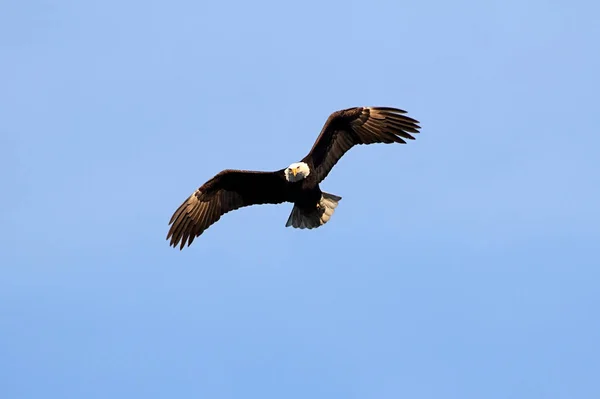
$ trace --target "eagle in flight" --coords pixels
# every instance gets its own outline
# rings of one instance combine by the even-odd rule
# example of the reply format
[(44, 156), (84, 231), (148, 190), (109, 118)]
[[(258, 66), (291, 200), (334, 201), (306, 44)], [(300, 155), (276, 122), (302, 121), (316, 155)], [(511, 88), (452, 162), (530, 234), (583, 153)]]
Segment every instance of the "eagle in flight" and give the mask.
[(173, 247), (189, 245), (210, 226), (219, 220), (225, 213), (247, 206), (262, 204), (278, 204), (286, 202), (292, 203), (293, 207), (285, 227), (313, 229), (323, 225), (329, 221), (341, 197), (321, 190), (320, 184), (343, 155), (355, 145), (382, 143), (400, 143), (405, 144), (407, 139), (414, 140), (413, 134), (419, 133), (419, 121), (405, 115), (407, 111), (388, 107), (355, 107), (334, 112), (329, 116), (312, 148), (304, 158), (286, 168), (274, 171), (256, 171), (227, 169), (220, 172), (197, 189), (176, 209), (169, 222), (170, 227), (167, 237)]

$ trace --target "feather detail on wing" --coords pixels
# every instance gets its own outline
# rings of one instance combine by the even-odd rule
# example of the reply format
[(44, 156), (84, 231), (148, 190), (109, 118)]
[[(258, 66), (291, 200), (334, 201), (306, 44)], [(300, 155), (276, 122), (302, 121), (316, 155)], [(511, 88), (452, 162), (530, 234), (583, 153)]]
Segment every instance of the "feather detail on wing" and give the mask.
[(225, 213), (247, 206), (262, 204), (277, 204), (285, 201), (285, 182), (283, 171), (271, 172), (261, 172), (237, 170), (224, 170), (216, 175), (199, 188), (180, 205), (174, 213), (169, 222), (171, 226), (167, 236), (171, 246), (175, 247), (179, 244), (181, 250), (187, 244), (188, 246), (209, 227), (220, 219)]
[(346, 152), (355, 145), (379, 143), (406, 143), (405, 139), (414, 140), (413, 134), (419, 133), (420, 127), (417, 120), (404, 115), (406, 111), (400, 109), (385, 107), (356, 107), (334, 112), (328, 119), (309, 153), (303, 161), (311, 160), (318, 182), (322, 181), (326, 177), (333, 167)]

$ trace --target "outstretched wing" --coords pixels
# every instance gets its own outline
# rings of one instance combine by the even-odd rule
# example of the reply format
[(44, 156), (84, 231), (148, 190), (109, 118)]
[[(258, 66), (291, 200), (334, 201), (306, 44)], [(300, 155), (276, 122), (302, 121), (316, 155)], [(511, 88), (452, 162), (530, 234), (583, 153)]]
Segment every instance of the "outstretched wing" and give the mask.
[(242, 207), (260, 204), (277, 204), (285, 201), (285, 188), (286, 182), (284, 177), (283, 170), (274, 172), (261, 172), (238, 170), (224, 170), (216, 175), (199, 188), (189, 197), (184, 201), (174, 213), (169, 223), (171, 226), (167, 236), (167, 241), (170, 237), (170, 245), (176, 247), (179, 243), (182, 250), (187, 241), (188, 246), (210, 226), (220, 219), (223, 214)]
[(404, 115), (406, 111), (400, 109), (385, 107), (356, 107), (335, 112), (330, 115), (312, 148), (303, 161), (311, 161), (319, 182), (323, 180), (333, 167), (346, 152), (355, 145), (379, 143), (406, 143), (405, 139), (415, 140), (411, 134), (419, 133), (420, 126), (418, 121)]

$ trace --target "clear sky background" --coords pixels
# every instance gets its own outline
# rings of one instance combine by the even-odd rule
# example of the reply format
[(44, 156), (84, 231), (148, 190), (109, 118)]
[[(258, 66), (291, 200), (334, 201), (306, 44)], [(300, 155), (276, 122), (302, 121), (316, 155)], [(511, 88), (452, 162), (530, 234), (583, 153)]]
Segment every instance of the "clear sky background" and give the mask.
[[(599, 5), (591, 1), (302, 1), (53, 1), (0, 1), (0, 172), (2, 180), (0, 243), (0, 397), (8, 399), (87, 398), (336, 398), (579, 399), (600, 397), (600, 253), (600, 134), (598, 121), (600, 54)], [(329, 224), (313, 231), (284, 228), (292, 205), (252, 207), (228, 214), (183, 252), (170, 247), (165, 239), (171, 213), (196, 188), (224, 167), (274, 171), (305, 156), (331, 111), (357, 105), (396, 106), (422, 122), (422, 134), (406, 145), (356, 147), (341, 160), (323, 184), (324, 190), (344, 197)]]

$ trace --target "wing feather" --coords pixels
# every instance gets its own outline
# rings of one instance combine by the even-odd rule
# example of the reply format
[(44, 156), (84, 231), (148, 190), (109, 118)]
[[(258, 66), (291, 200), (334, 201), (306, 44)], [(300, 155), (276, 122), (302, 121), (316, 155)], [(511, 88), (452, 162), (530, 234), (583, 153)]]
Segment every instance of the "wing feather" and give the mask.
[(167, 237), (173, 247), (180, 245), (180, 250), (187, 244), (188, 246), (209, 227), (220, 219), (226, 213), (247, 206), (262, 204), (277, 204), (286, 201), (286, 182), (282, 170), (273, 172), (262, 172), (238, 170), (224, 170), (216, 175), (192, 193), (174, 212), (169, 222), (170, 227)]
[(405, 115), (406, 111), (400, 109), (388, 107), (356, 107), (335, 112), (331, 114), (309, 153), (302, 161), (311, 161), (319, 182), (325, 178), (333, 167), (346, 152), (355, 145), (381, 143), (398, 143), (405, 144), (407, 140), (414, 140), (413, 134), (419, 133), (420, 126), (418, 121)]

